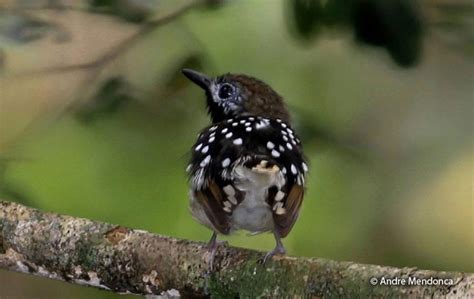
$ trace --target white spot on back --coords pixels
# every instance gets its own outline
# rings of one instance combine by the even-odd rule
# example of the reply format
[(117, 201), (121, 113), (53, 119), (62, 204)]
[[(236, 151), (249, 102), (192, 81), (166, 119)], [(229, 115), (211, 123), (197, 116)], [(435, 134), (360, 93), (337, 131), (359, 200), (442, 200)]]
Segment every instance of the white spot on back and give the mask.
[(286, 143), (287, 148), (290, 150), (292, 150), (293, 147), (292, 147), (290, 143)]
[(215, 140), (215, 137), (213, 136), (209, 138), (208, 142), (211, 143)]
[(291, 164), (291, 171), (295, 176), (297, 174), (297, 170), (295, 165), (293, 164)]
[(196, 146), (195, 151), (199, 151), (203, 145), (201, 142), (200, 144)]
[(247, 127), (246, 130), (248, 132), (252, 131), (252, 127)]
[(242, 138), (238, 138), (236, 139), (232, 142), (236, 145), (241, 145), (243, 142)]
[(280, 157), (280, 153), (276, 150), (274, 150), (276, 149), (272, 150), (271, 155), (276, 158)]
[(297, 176), (297, 184), (300, 185), (304, 185), (304, 176), (301, 174)]
[(224, 134), (228, 131), (228, 128), (225, 128), (221, 130), (221, 133)]
[(228, 158), (227, 158), (223, 160), (222, 163), (222, 167), (224, 167), (224, 168), (230, 165), (231, 160)]
[(231, 132), (228, 133), (224, 136), (227, 138), (228, 138), (232, 137), (233, 133)]
[(306, 163), (304, 162), (302, 162), (302, 167), (305, 172), (309, 171), (308, 170), (308, 167)]
[(271, 150), (273, 149), (275, 145), (270, 141), (268, 141), (266, 146), (267, 146), (268, 149)]
[(279, 145), (279, 150), (282, 152), (286, 151), (285, 150), (283, 146), (281, 145)]
[(210, 162), (211, 156), (209, 155), (207, 155), (204, 160), (202, 160), (201, 164), (200, 162), (200, 167), (204, 167)]
[(214, 126), (209, 129), (211, 131), (212, 131), (216, 130), (218, 126)]
[(238, 124), (239, 123), (236, 122), (232, 123), (232, 127), (233, 125), (234, 127), (238, 125)]
[(209, 147), (207, 144), (201, 151), (201, 153), (205, 154), (206, 153), (208, 152), (209, 148)]

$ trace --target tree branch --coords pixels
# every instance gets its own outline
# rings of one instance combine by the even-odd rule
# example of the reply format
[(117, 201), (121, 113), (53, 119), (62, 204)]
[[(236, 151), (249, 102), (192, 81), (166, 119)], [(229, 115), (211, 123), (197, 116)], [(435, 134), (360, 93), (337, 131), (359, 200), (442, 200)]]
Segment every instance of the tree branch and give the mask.
[[(404, 296), (423, 297), (446, 297), (464, 298), (472, 295), (474, 275), (469, 273), (425, 271), (414, 268), (398, 268), (342, 262), (311, 258), (276, 257), (265, 265), (260, 264), (261, 252), (239, 248), (220, 246), (214, 262), (215, 270), (210, 274), (206, 273), (209, 256), (204, 243), (177, 239), (91, 220), (42, 212), (13, 202), (0, 201), (0, 268), (96, 287), (122, 293), (148, 294), (177, 293), (184, 297), (258, 297), (367, 297)], [(432, 277), (452, 280), (452, 285), (384, 286), (372, 286), (368, 281), (373, 277), (377, 278), (424, 279)]]
[(53, 66), (15, 75), (16, 77), (29, 76), (54, 74), (80, 70), (99, 70), (107, 65), (135, 45), (137, 41), (138, 41), (159, 27), (167, 24), (183, 15), (194, 7), (200, 4), (201, 0), (190, 0), (190, 1), (174, 10), (168, 14), (159, 17), (145, 22), (138, 27), (138, 30), (115, 45), (110, 50), (91, 61), (77, 64), (58, 66)]

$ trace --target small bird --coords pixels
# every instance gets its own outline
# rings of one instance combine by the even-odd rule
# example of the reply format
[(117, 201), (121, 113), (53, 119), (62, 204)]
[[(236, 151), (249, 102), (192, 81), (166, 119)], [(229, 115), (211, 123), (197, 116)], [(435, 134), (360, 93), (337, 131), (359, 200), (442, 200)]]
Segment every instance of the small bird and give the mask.
[(281, 238), (288, 235), (298, 216), (305, 190), (305, 178), (308, 168), (303, 155), (301, 142), (290, 125), (290, 116), (282, 97), (267, 84), (250, 76), (238, 74), (226, 74), (213, 78), (189, 69), (183, 69), (183, 74), (206, 92), (208, 112), (213, 123), (201, 131), (192, 149), (191, 161), (186, 170), (189, 176), (190, 186), (190, 210), (195, 219), (212, 230), (213, 234), (208, 244), (211, 255), (210, 261), (211, 265), (217, 248), (217, 234), (227, 235), (238, 230), (245, 230), (253, 234), (264, 232), (273, 232), (276, 243), (276, 247), (265, 255), (264, 262), (276, 254), (286, 254)]

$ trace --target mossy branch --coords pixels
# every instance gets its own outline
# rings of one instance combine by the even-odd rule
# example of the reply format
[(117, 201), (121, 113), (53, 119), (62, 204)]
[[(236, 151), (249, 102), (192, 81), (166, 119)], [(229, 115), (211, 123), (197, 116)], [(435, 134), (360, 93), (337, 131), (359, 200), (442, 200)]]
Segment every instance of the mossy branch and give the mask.
[[(447, 297), (465, 298), (472, 294), (474, 275), (469, 273), (425, 271), (414, 268), (398, 268), (342, 262), (311, 258), (276, 257), (265, 265), (261, 264), (262, 252), (220, 245), (214, 262), (215, 268), (212, 274), (207, 273), (209, 255), (204, 243), (177, 239), (96, 221), (44, 212), (12, 202), (0, 201), (0, 268), (25, 273), (101, 288), (119, 293), (152, 294), (179, 294), (183, 297), (244, 298), (261, 296), (266, 297), (300, 298), (317, 297), (380, 297), (384, 296)], [(451, 285), (386, 286), (369, 284), (372, 277), (379, 278), (423, 279), (432, 277), (453, 280)]]

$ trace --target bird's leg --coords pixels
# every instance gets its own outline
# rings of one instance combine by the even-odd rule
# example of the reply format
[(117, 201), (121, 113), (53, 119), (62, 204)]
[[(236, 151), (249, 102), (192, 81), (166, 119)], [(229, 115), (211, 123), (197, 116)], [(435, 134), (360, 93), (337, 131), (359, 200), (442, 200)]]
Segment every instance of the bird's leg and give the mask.
[(208, 268), (207, 272), (204, 273), (205, 280), (205, 284), (204, 289), (206, 295), (210, 294), (209, 293), (209, 280), (213, 270), (213, 265), (214, 259), (217, 249), (218, 244), (217, 237), (217, 233), (214, 231), (208, 243), (207, 248), (208, 252), (210, 255), (208, 262)]
[(279, 233), (275, 230), (273, 232), (275, 238), (276, 244), (275, 248), (266, 254), (263, 260), (263, 262), (264, 264), (275, 255), (277, 254), (279, 255), (283, 255), (287, 252), (286, 251), (280, 237)]
[(217, 240), (217, 233), (215, 232), (214, 231), (208, 243), (208, 251), (210, 254), (209, 262), (208, 263), (208, 267), (209, 271), (212, 271), (213, 269), (213, 265), (214, 259), (216, 252), (218, 243)]

